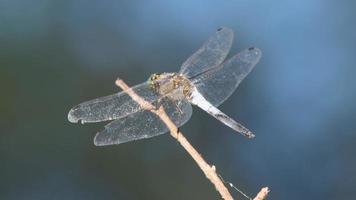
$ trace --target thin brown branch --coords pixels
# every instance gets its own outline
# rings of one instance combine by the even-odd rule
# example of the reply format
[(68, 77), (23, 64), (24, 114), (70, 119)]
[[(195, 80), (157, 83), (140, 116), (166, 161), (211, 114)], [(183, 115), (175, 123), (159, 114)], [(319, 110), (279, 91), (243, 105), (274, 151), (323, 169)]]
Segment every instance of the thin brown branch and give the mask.
[[(223, 199), (228, 200), (233, 200), (233, 198), (216, 172), (216, 169), (214, 165), (210, 166), (197, 151), (189, 142), (184, 136), (183, 134), (176, 126), (169, 117), (162, 106), (158, 110), (151, 104), (138, 95), (125, 83), (119, 78), (115, 83), (124, 91), (134, 100), (140, 104), (140, 106), (147, 110), (148, 110), (160, 117), (162, 121), (166, 124), (170, 131), (171, 136), (175, 138), (183, 147), (190, 155), (195, 161), (208, 179), (213, 183), (216, 189), (220, 194)], [(261, 200), (264, 199), (259, 197), (262, 195), (259, 195), (262, 191), (259, 193), (254, 200)]]
[(267, 196), (269, 192), (269, 188), (267, 187), (265, 187), (260, 190), (260, 191), (253, 200), (262, 200), (266, 199)]

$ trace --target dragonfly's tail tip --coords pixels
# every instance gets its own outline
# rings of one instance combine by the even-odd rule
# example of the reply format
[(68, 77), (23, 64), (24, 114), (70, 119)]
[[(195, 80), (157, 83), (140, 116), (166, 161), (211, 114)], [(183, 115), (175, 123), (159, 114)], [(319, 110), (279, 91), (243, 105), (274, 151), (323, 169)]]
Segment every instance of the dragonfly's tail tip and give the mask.
[(255, 136), (252, 132), (248, 131), (249, 132), (245, 133), (245, 136), (250, 139), (251, 139), (255, 138)]

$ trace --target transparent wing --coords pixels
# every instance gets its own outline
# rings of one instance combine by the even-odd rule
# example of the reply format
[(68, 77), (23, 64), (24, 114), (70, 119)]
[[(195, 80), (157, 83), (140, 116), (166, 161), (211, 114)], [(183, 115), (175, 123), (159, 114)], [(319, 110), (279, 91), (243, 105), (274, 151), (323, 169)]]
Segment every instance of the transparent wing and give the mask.
[[(104, 130), (103, 130), (96, 135), (94, 139), (94, 144), (98, 146), (110, 145), (123, 143), (131, 141), (136, 140), (157, 136), (168, 132), (168, 129), (164, 123), (160, 118), (151, 112), (146, 110), (143, 110), (114, 121), (106, 125)], [(187, 122), (191, 116), (192, 110), (190, 103), (184, 100), (180, 101), (174, 101), (164, 97), (162, 104), (164, 107), (167, 114), (175, 124), (178, 128)]]
[(250, 72), (253, 68), (258, 62), (262, 54), (260, 50), (252, 47), (239, 53), (223, 63), (219, 66), (215, 67), (193, 79), (192, 82), (203, 96), (208, 101), (214, 106), (218, 106), (228, 98), (235, 90), (239, 84)]
[(181, 67), (180, 74), (184, 75), (188, 78), (192, 77), (217, 65), (224, 61), (231, 47), (233, 39), (233, 32), (231, 29), (223, 27), (218, 29), (203, 45), (203, 46), (184, 62)]
[[(76, 106), (71, 109), (68, 115), (68, 121), (75, 123), (79, 121), (83, 123), (92, 122), (97, 122), (116, 119), (122, 118), (133, 113), (137, 112), (142, 109), (138, 103), (133, 100), (126, 92), (123, 91), (118, 93), (111, 95), (84, 102)], [(146, 82), (135, 86), (131, 89), (135, 91), (138, 95), (142, 97), (147, 101), (152, 103), (158, 99), (159, 95), (153, 91), (148, 82)]]

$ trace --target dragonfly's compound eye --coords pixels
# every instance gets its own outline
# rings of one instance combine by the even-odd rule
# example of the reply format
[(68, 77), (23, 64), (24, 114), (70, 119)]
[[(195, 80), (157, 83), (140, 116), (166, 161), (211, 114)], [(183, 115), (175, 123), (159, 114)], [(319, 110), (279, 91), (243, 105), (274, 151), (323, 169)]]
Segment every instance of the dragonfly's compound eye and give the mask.
[(156, 91), (158, 87), (159, 84), (158, 84), (157, 80), (159, 79), (160, 75), (155, 73), (156, 74), (153, 74), (150, 76), (148, 81), (149, 81), (150, 88)]
[(159, 74), (153, 73), (155, 74), (153, 74), (149, 77), (149, 81), (154, 81), (158, 79), (159, 78)]

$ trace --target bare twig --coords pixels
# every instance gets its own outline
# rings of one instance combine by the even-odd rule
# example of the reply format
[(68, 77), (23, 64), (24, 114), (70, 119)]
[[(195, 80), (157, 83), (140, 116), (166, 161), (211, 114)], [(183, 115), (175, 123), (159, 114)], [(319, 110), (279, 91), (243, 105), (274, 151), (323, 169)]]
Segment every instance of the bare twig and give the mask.
[(265, 187), (260, 190), (260, 191), (253, 200), (264, 200), (267, 196), (269, 192), (269, 188), (267, 187)]
[[(175, 138), (183, 147), (190, 155), (195, 161), (208, 179), (213, 183), (216, 189), (220, 194), (223, 199), (228, 200), (233, 200), (233, 198), (216, 172), (216, 169), (214, 165), (210, 166), (184, 136), (183, 134), (176, 126), (171, 120), (167, 114), (162, 106), (157, 109), (151, 104), (138, 95), (127, 85), (121, 79), (117, 79), (115, 83), (124, 91), (143, 108), (157, 115), (166, 124), (170, 131), (171, 136)], [(255, 200), (262, 200), (259, 195), (262, 191), (256, 196)]]

